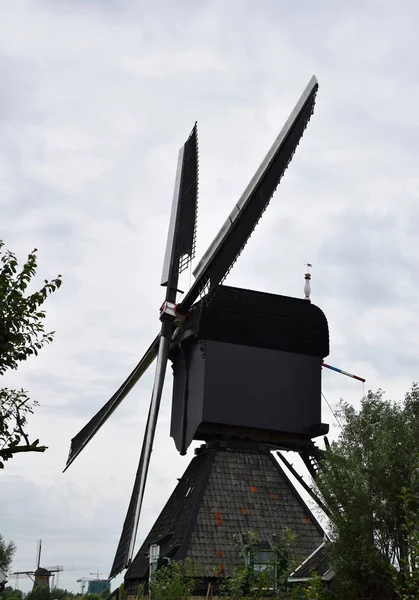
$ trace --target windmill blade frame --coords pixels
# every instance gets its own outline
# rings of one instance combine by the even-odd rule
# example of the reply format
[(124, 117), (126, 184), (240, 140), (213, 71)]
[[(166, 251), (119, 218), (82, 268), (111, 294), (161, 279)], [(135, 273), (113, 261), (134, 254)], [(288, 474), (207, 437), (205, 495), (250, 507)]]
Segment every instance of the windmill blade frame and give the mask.
[(209, 300), (216, 287), (223, 282), (246, 244), (277, 188), (291, 160), (313, 112), (319, 84), (317, 79), (314, 75), (310, 80), (276, 139), (259, 167), (225, 222), (194, 270), (195, 281), (179, 305), (179, 311), (187, 313), (196, 299), (207, 291), (207, 300)]
[(196, 218), (198, 189), (198, 151), (197, 128), (196, 123), (188, 139), (179, 152), (168, 238), (163, 268), (161, 285), (166, 287), (166, 296), (160, 315), (162, 323), (153, 389), (140, 458), (129, 505), (122, 532), (109, 578), (115, 577), (127, 566), (132, 558), (153, 446), (171, 341), (173, 332), (173, 323), (176, 317), (176, 299), (179, 274), (190, 261), (195, 249)]
[(197, 124), (196, 122), (185, 144), (179, 151), (169, 228), (161, 280), (161, 286), (173, 285), (174, 281), (170, 283), (171, 277), (177, 277), (182, 271), (186, 269), (195, 256), (196, 230), (196, 224), (198, 197), (198, 182), (199, 170)]
[[(167, 245), (163, 268), (162, 280), (161, 285), (168, 285), (170, 268), (176, 276), (187, 267), (195, 254), (197, 201), (198, 193), (198, 176), (199, 170), (198, 151), (197, 124), (196, 122), (184, 146), (179, 151), (174, 193)], [(68, 468), (112, 414), (133, 388), (155, 359), (158, 353), (160, 337), (159, 333), (129, 376), (110, 399), (90, 420), (71, 441), (70, 450), (64, 471)], [(180, 197), (182, 201), (178, 203)]]
[(37, 544), (36, 561), (36, 568), (39, 568), (40, 566), (41, 555), (42, 547), (42, 539), (39, 539)]
[(100, 429), (121, 403), (153, 362), (157, 355), (160, 337), (159, 333), (129, 376), (110, 399), (90, 420), (71, 441), (70, 450), (64, 472), (65, 472), (89, 442)]
[[(163, 335), (160, 338), (159, 352), (157, 358), (155, 379), (140, 457), (133, 488), (122, 531), (110, 573), (109, 579), (113, 578), (129, 565), (133, 555), (135, 542), (146, 484), (159, 411), (169, 351), (170, 341), (167, 336)], [(171, 329), (171, 324), (169, 320), (162, 324), (169, 327), (169, 336)]]

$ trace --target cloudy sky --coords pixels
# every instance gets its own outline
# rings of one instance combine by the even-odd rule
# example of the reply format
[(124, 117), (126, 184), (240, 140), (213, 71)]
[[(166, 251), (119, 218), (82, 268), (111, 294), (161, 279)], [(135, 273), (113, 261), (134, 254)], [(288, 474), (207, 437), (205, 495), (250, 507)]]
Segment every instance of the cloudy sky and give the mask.
[[(252, 176), (313, 72), (320, 82), (315, 114), (275, 197), (227, 281), (233, 285), (302, 297), (304, 262), (313, 262), (313, 299), (327, 314), (331, 335), (330, 363), (367, 378), (367, 388), (384, 388), (392, 398), (401, 398), (419, 372), (419, 316), (417, 311), (419, 158), (419, 41), (417, 35), (419, 4), (414, 0), (286, 1), (216, 0), (2, 0), (0, 8), (0, 237), (22, 260), (33, 247), (39, 248), (39, 282), (62, 272), (65, 284), (47, 303), (49, 329), (56, 330), (56, 342), (1, 383), (24, 387), (42, 404), (30, 423), (31, 434), (50, 447), (45, 455), (17, 456), (0, 475), (0, 532), (19, 546), (13, 569), (34, 568), (37, 538), (44, 539), (43, 564), (66, 566), (58, 584), (76, 590), (76, 579), (94, 571), (109, 572), (129, 497), (143, 433), (152, 380), (150, 371), (69, 471), (62, 474), (71, 438), (126, 378), (158, 330), (158, 311), (164, 292), (159, 286), (178, 150), (197, 119), (200, 144), (200, 185), (197, 259), (201, 256)], [(171, 381), (169, 372), (138, 539), (140, 543), (192, 456), (179, 457), (169, 436)], [(323, 376), (324, 395), (333, 406), (342, 396), (356, 405), (363, 394), (362, 384), (327, 371)], [(325, 405), (324, 420), (334, 422)]]

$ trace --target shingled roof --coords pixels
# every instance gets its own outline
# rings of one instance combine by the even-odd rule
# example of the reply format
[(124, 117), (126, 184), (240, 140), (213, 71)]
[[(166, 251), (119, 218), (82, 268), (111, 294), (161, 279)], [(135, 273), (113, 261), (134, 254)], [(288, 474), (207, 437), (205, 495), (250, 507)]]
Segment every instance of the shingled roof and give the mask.
[(261, 544), (268, 548), (274, 544), (276, 539), (289, 527), (298, 537), (293, 551), (293, 559), (302, 560), (308, 556), (322, 543), (324, 532), (275, 459), (266, 445), (225, 442), (212, 442), (201, 448), (192, 460), (134, 559), (125, 576), (125, 584), (128, 589), (147, 579), (149, 562), (148, 553), (151, 544), (160, 544), (160, 555), (179, 560), (188, 558), (205, 570), (210, 578), (221, 571), (228, 575), (240, 561), (234, 535), (254, 531), (258, 533)]
[(252, 290), (220, 285), (210, 303), (201, 300), (190, 311), (177, 340), (183, 339), (193, 334), (198, 339), (212, 340), (289, 352), (324, 358), (329, 354), (329, 333), (327, 320), (321, 309), (305, 299), (290, 297)]

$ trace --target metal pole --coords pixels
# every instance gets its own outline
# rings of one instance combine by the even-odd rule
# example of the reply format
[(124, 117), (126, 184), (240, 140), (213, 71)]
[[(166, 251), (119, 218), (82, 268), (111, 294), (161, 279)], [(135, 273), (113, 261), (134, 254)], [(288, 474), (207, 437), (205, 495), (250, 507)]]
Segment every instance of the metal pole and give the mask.
[(367, 381), (363, 378), (350, 373), (325, 363), (322, 363), (322, 366), (329, 369), (355, 379), (364, 383)]
[(300, 475), (283, 455), (277, 450), (276, 454), (286, 466), (292, 474), (295, 477), (305, 490), (318, 505), (322, 509), (326, 515), (330, 517), (330, 512), (318, 496), (303, 479)]

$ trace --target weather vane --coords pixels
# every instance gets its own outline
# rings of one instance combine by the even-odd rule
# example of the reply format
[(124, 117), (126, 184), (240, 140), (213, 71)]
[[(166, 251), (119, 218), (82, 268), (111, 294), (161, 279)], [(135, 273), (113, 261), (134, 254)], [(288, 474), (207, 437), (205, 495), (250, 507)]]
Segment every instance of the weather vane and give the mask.
[(308, 263), (305, 263), (306, 268), (307, 267), (305, 275), (305, 281), (304, 290), (305, 298), (306, 300), (310, 300), (311, 290), (311, 275), (309, 271), (310, 268), (312, 268), (312, 264)]

